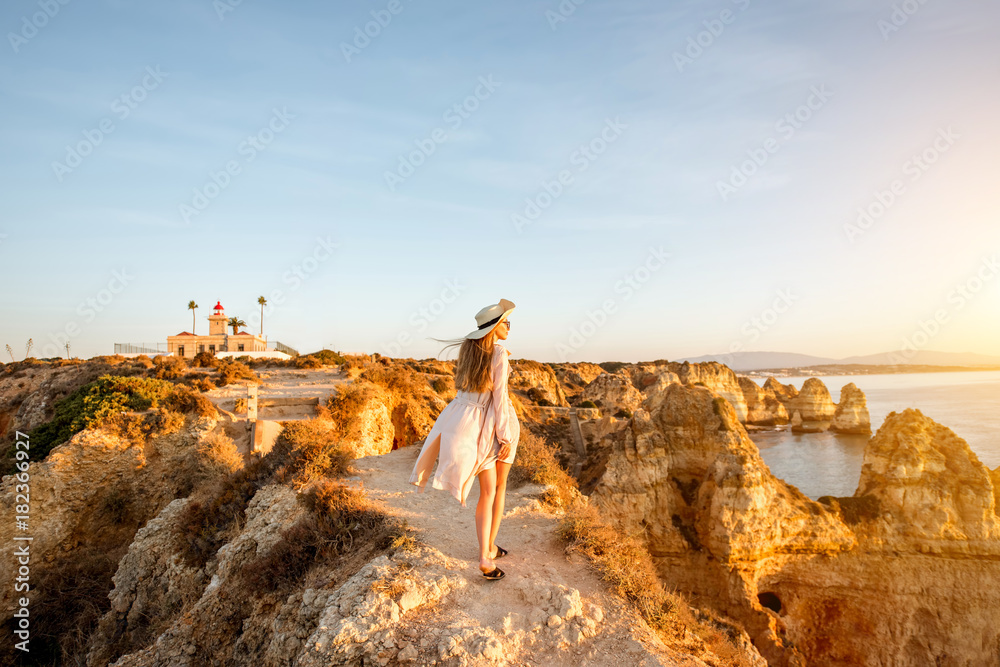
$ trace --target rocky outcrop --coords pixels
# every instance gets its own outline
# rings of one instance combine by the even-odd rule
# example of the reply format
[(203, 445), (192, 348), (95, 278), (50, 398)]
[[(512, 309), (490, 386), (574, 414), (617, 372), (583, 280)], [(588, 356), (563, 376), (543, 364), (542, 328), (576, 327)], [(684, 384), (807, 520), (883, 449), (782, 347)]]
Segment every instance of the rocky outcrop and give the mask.
[[(518, 515), (516, 523), (531, 524), (509, 530), (530, 532), (534, 539), (514, 539), (506, 579), (498, 585), (483, 581), (469, 558), (467, 534), (473, 534), (470, 513), (450, 516), (457, 506), (448, 494), (416, 494), (407, 490), (404, 472), (413, 465), (409, 450), (358, 461), (363, 486), (387, 512), (395, 508), (422, 527), (421, 536), (433, 535), (433, 543), (385, 550), (366, 561), (354, 562), (354, 555), (316, 566), (301, 583), (279, 593), (246, 589), (240, 574), (257, 559), (266, 558), (305, 511), (294, 490), (277, 484), (265, 485), (251, 499), (241, 531), (200, 571), (189, 570), (179, 556), (174, 532), (182, 525), (186, 500), (177, 500), (139, 534), (116, 575), (112, 610), (103, 618), (86, 663), (91, 667), (192, 667), (215, 664), (294, 665), (490, 665), (531, 664), (568, 667), (581, 664), (677, 665), (706, 666), (698, 655), (722, 665), (698, 637), (684, 637), (678, 642), (686, 652), (665, 645), (641, 618), (618, 598), (605, 592), (588, 565), (568, 556), (553, 534), (557, 518), (537, 509), (540, 488), (509, 491), (508, 511)], [(118, 634), (130, 631), (130, 619), (153, 635), (144, 643), (135, 642), (125, 652), (109, 650)], [(763, 664), (752, 647), (746, 647), (746, 665)], [(455, 535), (455, 521), (462, 522), (461, 537)]]
[(789, 414), (799, 413), (803, 421), (809, 421), (828, 422), (833, 420), (836, 410), (836, 406), (833, 402), (830, 393), (822, 381), (817, 378), (807, 378), (804, 383), (801, 390), (792, 398), (786, 400), (785, 407)]
[(725, 399), (732, 405), (739, 421), (745, 424), (748, 412), (747, 404), (735, 374), (729, 367), (717, 362), (693, 363), (685, 362), (681, 363), (671, 362), (664, 367), (677, 375), (680, 382), (686, 385), (700, 385), (704, 386)]
[(437, 417), (447, 404), (430, 386), (423, 376), (407, 371), (408, 375), (404, 379), (407, 383), (401, 390), (359, 378), (350, 384), (341, 386), (329, 402), (334, 420), (340, 429), (342, 441), (353, 457), (383, 454), (398, 448), (412, 445), (421, 440), (429, 433)]
[(750, 377), (738, 376), (738, 381), (747, 405), (747, 413), (746, 424), (769, 426), (788, 423), (789, 417), (787, 410), (771, 388), (760, 388)]
[[(52, 450), (44, 461), (30, 463), (27, 473), (30, 481), (32, 554), (37, 559), (66, 557), (77, 544), (76, 535), (80, 526), (100, 521), (112, 506), (135, 517), (145, 517), (158, 511), (177, 496), (189, 494), (194, 486), (217, 479), (232, 470), (217, 461), (220, 456), (231, 458), (235, 451), (235, 444), (225, 436), (226, 417), (192, 419), (179, 431), (150, 438), (147, 442), (130, 441), (101, 430), (86, 429)], [(0, 523), (0, 558), (11, 563), (16, 546), (14, 517)], [(6, 475), (0, 484), (0, 502), (4, 508), (14, 508), (18, 482), (14, 475)], [(13, 577), (13, 570), (0, 567), (0, 607), (8, 602), (15, 589), (7, 576)], [(202, 447), (212, 436), (219, 436), (215, 447)], [(218, 447), (229, 447), (232, 451), (219, 453)]]
[(639, 364), (628, 368), (632, 379), (633, 385), (647, 396), (661, 392), (670, 384), (677, 384), (681, 382), (679, 376), (665, 366), (652, 364)]
[(783, 385), (774, 378), (769, 377), (761, 389), (749, 378), (740, 377), (740, 381), (750, 412), (746, 423), (765, 425), (790, 423), (792, 432), (805, 433), (817, 433), (829, 430), (840, 433), (853, 434), (871, 434), (870, 418), (864, 393), (852, 382), (841, 389), (840, 403), (834, 404), (827, 388), (819, 378), (807, 378), (799, 392), (793, 385)]
[(961, 438), (914, 409), (890, 414), (866, 448), (858, 489), (853, 497), (819, 499), (837, 510), (859, 539), (856, 549), (823, 563), (790, 558), (760, 579), (757, 585), (780, 599), (789, 638), (808, 655), (830, 663), (868, 665), (995, 664), (1000, 652), (1000, 519), (997, 515), (996, 475), (987, 470)]
[(566, 363), (560, 364), (555, 367), (555, 372), (558, 379), (561, 383), (572, 386), (577, 388), (581, 388), (591, 382), (597, 377), (606, 371), (598, 365), (587, 362), (579, 362), (577, 363)]
[(783, 404), (792, 399), (798, 394), (798, 390), (791, 384), (787, 385), (782, 384), (773, 377), (768, 377), (763, 386), (763, 390), (776, 397)]
[(1000, 556), (1000, 525), (991, 471), (979, 461), (966, 442), (947, 428), (924, 416), (919, 410), (909, 409), (900, 413), (892, 412), (866, 448), (859, 484), (855, 496), (868, 499), (878, 507), (878, 514), (867, 527), (869, 535), (889, 548), (911, 548), (922, 552), (975, 554), (994, 553)]
[(854, 383), (850, 383), (841, 388), (840, 401), (837, 405), (830, 429), (835, 432), (853, 434), (871, 434), (871, 428), (870, 417), (864, 393)]
[[(852, 548), (856, 538), (835, 514), (772, 475), (738, 420), (733, 406), (704, 387), (673, 385), (647, 400), (623, 428), (606, 437), (602, 460), (588, 460), (591, 500), (626, 532), (645, 534), (648, 548), (658, 562), (667, 585), (716, 600), (723, 612), (737, 615), (754, 639), (766, 659), (782, 661), (786, 650), (778, 627), (756, 601), (755, 575), (760, 561), (787, 554), (831, 555)], [(593, 470), (603, 470), (595, 478)]]
[(550, 366), (531, 360), (519, 359), (511, 362), (511, 370), (508, 380), (511, 389), (523, 392), (534, 402), (538, 405), (564, 407), (569, 405), (565, 394), (553, 370)]
[(32, 363), (6, 364), (0, 374), (0, 442), (11, 439), (15, 429), (25, 433), (52, 419), (56, 402), (102, 374), (111, 372), (123, 375), (135, 374), (141, 367), (138, 362), (128, 363), (122, 358), (122, 363), (115, 364), (96, 359), (86, 363), (65, 362), (61, 363)]
[(622, 410), (633, 412), (646, 397), (634, 387), (630, 377), (622, 373), (603, 373), (585, 387), (580, 397), (582, 401), (591, 401), (608, 414), (615, 414)]
[(649, 401), (619, 430), (600, 443), (607, 446), (600, 461), (590, 457), (590, 487), (584, 489), (624, 530), (644, 534), (666, 584), (712, 604), (744, 625), (770, 664), (856, 664), (860, 665), (995, 664), (1000, 646), (1000, 520), (996, 480), (1000, 472), (986, 469), (958, 436), (914, 410), (891, 414), (869, 443), (857, 492), (850, 498), (823, 498), (816, 504), (770, 474), (726, 403), (697, 387), (674, 386)]

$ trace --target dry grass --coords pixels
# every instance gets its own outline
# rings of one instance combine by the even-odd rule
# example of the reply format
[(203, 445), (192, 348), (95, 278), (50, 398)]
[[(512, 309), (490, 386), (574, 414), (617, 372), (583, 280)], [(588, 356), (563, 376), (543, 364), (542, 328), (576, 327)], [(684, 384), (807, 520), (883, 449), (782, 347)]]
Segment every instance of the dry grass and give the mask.
[(212, 402), (197, 392), (183, 386), (177, 386), (172, 394), (166, 399), (165, 403), (166, 407), (179, 412), (187, 414), (194, 414), (200, 417), (213, 417), (218, 415), (218, 411)]
[(311, 568), (350, 553), (355, 554), (359, 551), (369, 551), (372, 556), (390, 548), (396, 538), (398, 528), (392, 518), (377, 508), (363, 493), (327, 479), (321, 479), (298, 498), (310, 511), (292, 527), (282, 531), (282, 539), (263, 556), (245, 565), (239, 574), (251, 589), (261, 591), (289, 590), (302, 580)]
[(357, 381), (350, 384), (340, 387), (337, 393), (329, 398), (327, 405), (330, 417), (336, 425), (341, 437), (348, 439), (358, 436), (359, 417), (365, 405), (377, 396), (377, 389), (371, 382)]
[(340, 443), (340, 435), (334, 423), (320, 419), (288, 422), (279, 437), (279, 442), (284, 441), (289, 451), (283, 475), (294, 488), (299, 488), (320, 477), (339, 477), (348, 474), (353, 459), (349, 450)]
[(203, 462), (215, 474), (232, 474), (243, 467), (244, 461), (234, 441), (223, 433), (214, 430), (200, 440), (197, 446), (198, 455)]
[(369, 589), (382, 595), (398, 601), (398, 600), (407, 589), (406, 583), (407, 579), (406, 574), (412, 570), (413, 566), (409, 563), (404, 561), (399, 563), (392, 571), (389, 575), (384, 578), (373, 581), (370, 585)]
[(247, 381), (253, 383), (260, 383), (261, 381), (258, 375), (248, 366), (245, 363), (228, 359), (224, 359), (220, 361), (214, 381), (217, 386), (225, 386), (242, 381)]
[(576, 481), (559, 465), (556, 453), (558, 449), (524, 428), (519, 439), (516, 457), (508, 477), (509, 483), (515, 486), (528, 482), (545, 485), (547, 489), (542, 498), (543, 502), (556, 509), (567, 509), (580, 500), (580, 495)]
[(650, 556), (643, 545), (634, 537), (622, 535), (619, 531), (603, 520), (597, 508), (585, 503), (578, 503), (569, 510), (559, 527), (559, 534), (569, 542), (569, 548), (587, 556), (619, 595), (632, 603), (652, 627), (675, 635), (677, 631), (677, 608), (684, 604), (663, 589)]
[(187, 365), (186, 360), (180, 357), (170, 357), (163, 355), (157, 355), (152, 359), (153, 365), (153, 377), (165, 380), (174, 380), (182, 378), (187, 370)]

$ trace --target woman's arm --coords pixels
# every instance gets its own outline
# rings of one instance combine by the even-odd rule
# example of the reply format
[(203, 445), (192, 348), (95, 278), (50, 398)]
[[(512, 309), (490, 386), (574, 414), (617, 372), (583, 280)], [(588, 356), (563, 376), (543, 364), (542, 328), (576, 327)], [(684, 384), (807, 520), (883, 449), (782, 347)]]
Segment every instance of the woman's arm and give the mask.
[(508, 409), (508, 376), (510, 368), (506, 348), (495, 344), (491, 371), (493, 383), (492, 392), (492, 407), (495, 418), (495, 433), (500, 445), (499, 458), (504, 458), (509, 455), (512, 441), (512, 428), (511, 419), (516, 419), (516, 415), (511, 415)]

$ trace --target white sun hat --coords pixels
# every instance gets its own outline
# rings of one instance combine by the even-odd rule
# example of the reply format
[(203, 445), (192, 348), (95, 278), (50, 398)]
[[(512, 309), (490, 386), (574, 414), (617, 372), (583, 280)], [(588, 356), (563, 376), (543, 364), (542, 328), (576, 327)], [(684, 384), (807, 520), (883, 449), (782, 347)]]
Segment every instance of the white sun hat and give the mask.
[(485, 307), (478, 312), (475, 317), (477, 324), (477, 329), (463, 337), (467, 339), (478, 339), (485, 336), (515, 308), (515, 304), (507, 299), (501, 299), (498, 303)]

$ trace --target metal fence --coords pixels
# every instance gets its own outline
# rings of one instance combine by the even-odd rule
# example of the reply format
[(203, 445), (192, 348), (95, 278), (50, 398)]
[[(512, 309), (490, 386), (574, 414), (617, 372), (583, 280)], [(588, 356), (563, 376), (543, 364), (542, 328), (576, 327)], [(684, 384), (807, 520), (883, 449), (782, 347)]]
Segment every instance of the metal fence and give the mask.
[(114, 348), (115, 354), (158, 354), (167, 352), (167, 345), (163, 343), (146, 344), (146, 343), (135, 344), (127, 343), (115, 343)]
[(277, 341), (273, 341), (273, 349), (277, 351), (285, 353), (293, 357), (299, 356), (299, 352), (293, 348), (292, 348)]

